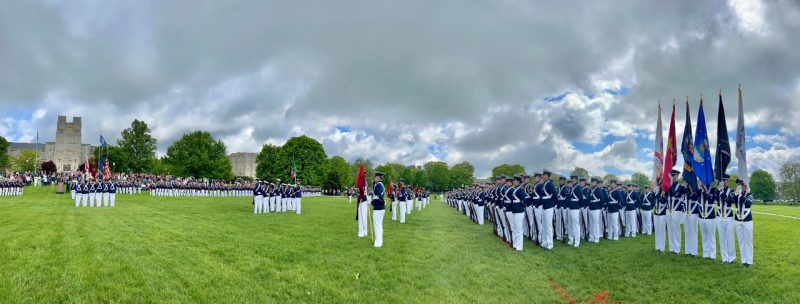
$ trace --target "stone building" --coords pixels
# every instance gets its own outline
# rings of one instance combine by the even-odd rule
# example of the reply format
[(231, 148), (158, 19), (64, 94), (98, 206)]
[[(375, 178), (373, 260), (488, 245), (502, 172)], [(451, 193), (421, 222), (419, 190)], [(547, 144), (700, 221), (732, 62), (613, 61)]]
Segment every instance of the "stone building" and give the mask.
[(255, 178), (256, 174), (256, 157), (257, 153), (239, 152), (228, 155), (232, 165), (234, 176), (245, 176)]
[(39, 162), (53, 161), (60, 172), (68, 172), (77, 171), (79, 167), (86, 160), (91, 157), (91, 152), (93, 148), (91, 145), (82, 143), (82, 125), (80, 117), (73, 117), (72, 122), (67, 122), (66, 116), (58, 116), (56, 135), (54, 142), (36, 143), (10, 143), (8, 154), (11, 156), (17, 156), (24, 150), (32, 150), (37, 151)]

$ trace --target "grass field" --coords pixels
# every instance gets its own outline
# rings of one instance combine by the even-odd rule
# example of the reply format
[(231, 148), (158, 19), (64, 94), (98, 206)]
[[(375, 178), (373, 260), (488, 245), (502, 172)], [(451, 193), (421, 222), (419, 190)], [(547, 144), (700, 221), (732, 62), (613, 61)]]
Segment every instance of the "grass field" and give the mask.
[[(43, 189), (26, 188), (25, 197), (0, 197), (0, 303), (185, 302), (215, 303), (228, 302), (280, 303), (289, 302), (326, 303), (518, 303), (585, 302), (595, 297), (622, 302), (686, 303), (705, 302), (746, 302), (799, 303), (800, 295), (800, 220), (755, 214), (755, 267), (748, 268), (653, 251), (653, 238), (649, 237), (583, 245), (578, 250), (559, 243), (548, 253), (527, 242), (525, 252), (514, 252), (490, 234), (491, 226), (478, 226), (441, 202), (433, 202), (426, 210), (413, 212), (404, 226), (392, 221), (388, 213), (385, 219), (385, 246), (374, 250), (370, 240), (356, 238), (355, 206), (343, 198), (303, 198), (303, 215), (287, 214), (253, 215), (249, 198), (152, 198), (146, 195), (130, 196), (118, 195), (116, 208), (75, 208), (67, 196), (53, 194)], [(758, 207), (759, 211), (790, 214), (799, 210), (792, 207)]]

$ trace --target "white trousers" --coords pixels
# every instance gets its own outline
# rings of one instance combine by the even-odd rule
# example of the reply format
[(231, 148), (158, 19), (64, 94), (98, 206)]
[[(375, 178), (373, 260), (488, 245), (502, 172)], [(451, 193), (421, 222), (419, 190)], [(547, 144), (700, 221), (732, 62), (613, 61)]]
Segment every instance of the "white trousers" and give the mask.
[(678, 254), (681, 250), (682, 239), (681, 232), (681, 225), (685, 218), (685, 214), (679, 211), (677, 212), (673, 212), (667, 216), (669, 217), (667, 224), (667, 228), (669, 236), (669, 250), (674, 253)]
[(82, 194), (84, 193), (80, 194), (81, 199), (81, 203), (83, 207), (87, 207), (88, 199), (88, 194)]
[(641, 212), (642, 220), (642, 226), (641, 228), (642, 234), (647, 235), (651, 235), (652, 233), (652, 211), (650, 210), (644, 211), (646, 210), (642, 210)]
[(295, 201), (295, 208), (296, 214), (301, 214), (301, 198), (299, 197), (294, 199)]
[(76, 192), (75, 190), (71, 190), (71, 198), (74, 200), (76, 196)]
[(543, 248), (550, 250), (553, 248), (553, 218), (554, 208), (547, 209), (543, 209), (542, 216), (543, 216), (542, 221), (541, 237), (540, 241)]
[(523, 224), (525, 213), (521, 212), (519, 213), (511, 213), (512, 215), (510, 218), (512, 222), (512, 236), (513, 234), (512, 240), (513, 248), (518, 251), (523, 251)]
[(254, 195), (254, 214), (259, 214), (262, 208), (261, 209), (263, 202), (262, 203), (262, 198), (260, 195), (256, 195), (255, 197)]
[(358, 210), (358, 237), (366, 237), (368, 234), (367, 219), (368, 207), (366, 202), (363, 202), (359, 205)]
[(394, 221), (398, 220), (397, 219), (397, 210), (398, 204), (396, 200), (393, 200), (391, 204), (392, 208), (392, 215), (391, 219)]
[(268, 199), (269, 209), (272, 213), (273, 212), (276, 210), (276, 202), (277, 198), (274, 196), (269, 196)]
[(738, 221), (735, 223), (737, 239), (738, 238), (741, 257), (741, 262), (744, 264), (753, 264), (753, 225), (752, 221)]
[[(534, 240), (536, 235), (535, 236), (536, 228), (536, 222), (534, 216), (534, 207), (532, 206), (527, 206), (525, 209), (525, 213), (527, 221), (529, 226), (527, 228), (527, 236), (531, 238), (530, 239)], [(482, 207), (481, 209), (481, 213), (480, 214), (482, 218), (483, 211)], [(482, 220), (481, 223), (479, 224), (482, 224)]]
[(726, 218), (717, 218), (717, 225), (719, 236), (720, 250), (722, 262), (734, 262), (736, 257), (735, 245), (734, 236), (734, 226), (733, 219), (730, 217)]
[(685, 253), (688, 255), (698, 256), (698, 224), (699, 216), (696, 214), (686, 214), (686, 220), (684, 224)]
[(542, 235), (543, 227), (542, 229), (543, 217), (543, 211), (542, 206), (537, 206), (539, 207), (534, 207), (533, 211), (534, 213), (534, 218), (537, 231), (537, 236), (536, 234), (537, 239), (541, 241), (542, 239)]
[(599, 242), (601, 235), (602, 218), (601, 220), (602, 210), (598, 209), (599, 210), (589, 210), (589, 242), (595, 242), (595, 243)]
[(383, 243), (383, 218), (386, 210), (373, 210), (373, 225), (375, 236), (374, 243), (374, 247), (378, 248), (382, 247)]
[(629, 210), (631, 211), (626, 210), (625, 213), (626, 221), (625, 219), (626, 224), (625, 229), (625, 236), (628, 237), (635, 237), (636, 235), (636, 231), (638, 230), (637, 223), (637, 211), (635, 210)]
[(110, 207), (114, 207), (115, 205), (115, 194), (117, 193), (110, 193), (109, 195), (110, 203)]
[(669, 217), (666, 215), (654, 215), (655, 233), (655, 250), (663, 252), (665, 251), (667, 232), (667, 222), (669, 221)]
[(479, 226), (484, 224), (484, 206), (476, 206), (477, 218)]
[(716, 219), (699, 219), (701, 236), (703, 257), (705, 258), (716, 259)]
[(404, 223), (405, 223), (405, 219), (407, 212), (407, 202), (405, 201), (400, 201), (399, 204), (399, 220), (401, 224)]
[(413, 209), (413, 199), (406, 201), (406, 212), (407, 214), (411, 214), (411, 212)]
[[(94, 207), (95, 205), (95, 203), (96, 193), (92, 192), (93, 193), (89, 193), (90, 205), (90, 207)], [(98, 205), (99, 207), (99, 204)]]
[(108, 192), (102, 194), (103, 198), (103, 205), (104, 207), (108, 207), (110, 204), (110, 193), (106, 193)]
[(612, 213), (608, 213), (607, 218), (607, 222), (609, 227), (608, 232), (607, 238), (611, 240), (617, 240), (619, 239), (620, 231), (619, 220), (620, 220), (619, 216), (619, 212), (614, 212)]
[(287, 202), (288, 198), (284, 197), (283, 197), (279, 200), (281, 201), (280, 206), (280, 212), (286, 212), (287, 210)]
[(261, 200), (261, 209), (260, 213), (269, 213), (269, 197), (264, 196), (260, 196)]
[(563, 208), (556, 208), (555, 219), (555, 239), (561, 241), (559, 240), (563, 240), (563, 230), (564, 232), (563, 226), (564, 220), (563, 218), (565, 213)]
[(568, 215), (569, 221), (569, 243), (575, 247), (579, 247), (580, 243), (581, 235), (581, 226), (580, 222), (581, 214), (581, 209), (569, 209), (568, 211), (569, 217)]

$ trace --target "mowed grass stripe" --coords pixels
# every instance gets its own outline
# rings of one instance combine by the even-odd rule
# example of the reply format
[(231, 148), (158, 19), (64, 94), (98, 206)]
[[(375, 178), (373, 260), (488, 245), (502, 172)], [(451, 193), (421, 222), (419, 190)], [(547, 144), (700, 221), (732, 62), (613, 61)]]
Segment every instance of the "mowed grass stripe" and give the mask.
[(154, 198), (147, 195), (117, 195), (117, 208), (76, 208), (70, 199), (38, 189), (26, 188), (26, 195), (19, 198), (0, 198), (0, 303), (29, 302), (140, 302), (269, 302), (346, 303), (560, 302), (564, 300), (547, 281), (551, 279), (578, 301), (584, 301), (606, 289), (611, 299), (627, 302), (727, 302), (798, 302), (799, 250), (796, 236), (800, 221), (755, 214), (755, 267), (751, 268), (716, 263), (700, 259), (654, 252), (652, 236), (588, 245), (575, 249), (559, 243), (548, 253), (526, 240), (524, 253), (515, 252), (491, 234), (491, 225), (477, 226), (456, 211), (435, 200), (423, 211), (414, 210), (403, 225), (392, 221), (388, 209), (385, 218), (385, 248), (374, 249), (370, 238), (356, 239), (355, 204), (348, 204), (346, 198), (317, 197), (303, 199), (303, 214), (252, 215), (251, 198)]

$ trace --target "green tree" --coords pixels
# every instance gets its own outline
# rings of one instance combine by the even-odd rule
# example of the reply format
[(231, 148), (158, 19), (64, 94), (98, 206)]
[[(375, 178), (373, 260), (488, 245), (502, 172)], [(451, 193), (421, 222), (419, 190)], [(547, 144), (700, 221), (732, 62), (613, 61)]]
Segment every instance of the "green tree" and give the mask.
[(37, 153), (33, 150), (22, 150), (18, 156), (12, 158), (14, 170), (19, 171), (31, 172), (36, 171), (38, 166), (40, 165), (37, 160)]
[(800, 198), (800, 162), (793, 163), (786, 163), (781, 166), (780, 173), (782, 182), (781, 187), (781, 191), (784, 199), (788, 199), (794, 202)]
[(278, 177), (286, 181), (293, 182), (290, 177), (293, 164), (297, 171), (297, 178), (302, 180), (302, 184), (322, 186), (326, 173), (326, 164), (327, 156), (321, 143), (307, 136), (303, 135), (290, 138), (279, 150), (277, 161), (277, 172), (275, 172)]
[(8, 151), (10, 144), (4, 137), (0, 136), (0, 173), (1, 171), (7, 168), (11, 165), (10, 160), (10, 158), (8, 154)]
[(151, 161), (151, 170), (152, 174), (159, 175), (168, 175), (169, 173), (168, 169), (165, 164), (163, 158), (153, 158)]
[(474, 179), (474, 168), (469, 162), (465, 161), (454, 165), (450, 168), (450, 183), (447, 188), (454, 188), (459, 187), (462, 185), (468, 185), (473, 183)]
[(637, 185), (638, 185), (640, 190), (643, 190), (645, 186), (652, 186), (652, 182), (647, 175), (646, 175), (642, 173), (634, 173), (631, 178), (631, 182)]
[(755, 199), (764, 200), (774, 200), (776, 196), (776, 184), (774, 179), (771, 174), (764, 170), (756, 170), (751, 174), (750, 181), (750, 185), (751, 192)]
[(426, 181), (424, 185), (428, 189), (436, 191), (441, 191), (447, 188), (450, 184), (450, 174), (448, 164), (442, 161), (430, 161), (423, 166)]
[(279, 165), (278, 160), (280, 156), (280, 146), (269, 144), (264, 144), (260, 152), (256, 157), (256, 174), (257, 178), (271, 182), (273, 182), (278, 176)]
[(186, 176), (201, 177), (215, 179), (230, 179), (233, 177), (231, 161), (227, 156), (227, 150), (225, 145), (222, 141), (214, 139), (209, 132), (202, 131), (196, 131), (188, 134), (185, 134), (168, 148), (164, 162), (167, 167), (170, 174), (177, 176)]
[(610, 174), (606, 174), (603, 178), (604, 184), (606, 184), (607, 185), (612, 179), (615, 180), (619, 181), (619, 179), (616, 175), (609, 173)]
[(731, 174), (729, 179), (726, 184), (729, 188), (734, 189), (737, 187), (736, 181), (739, 177), (735, 174)]
[(360, 165), (363, 164), (364, 166), (365, 173), (368, 184), (369, 184), (375, 171), (374, 167), (371, 160), (358, 157), (352, 164), (352, 168), (354, 179), (354, 181), (351, 186), (355, 186), (355, 179), (359, 171)]
[(580, 178), (589, 178), (589, 174), (587, 170), (583, 168), (579, 167), (575, 167), (575, 168), (570, 174), (570, 176), (577, 176)]
[(340, 156), (333, 156), (327, 160), (326, 168), (327, 172), (324, 185), (325, 189), (343, 189), (354, 185), (354, 178), (351, 170), (351, 166), (345, 159)]
[(497, 166), (492, 169), (492, 177), (493, 179), (499, 175), (511, 176), (515, 174), (525, 174), (525, 167), (521, 165), (517, 164), (503, 164), (498, 166)]
[(121, 137), (117, 142), (119, 149), (116, 154), (120, 155), (122, 161), (118, 162), (115, 160), (116, 165), (126, 170), (117, 170), (121, 172), (130, 172), (143, 173), (151, 171), (156, 148), (157, 140), (151, 136), (151, 132), (147, 124), (143, 121), (135, 119), (129, 128), (124, 129), (121, 133)]

